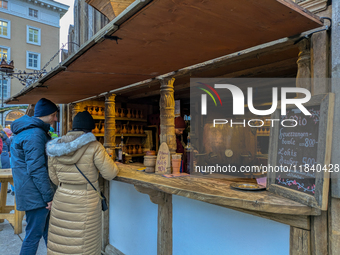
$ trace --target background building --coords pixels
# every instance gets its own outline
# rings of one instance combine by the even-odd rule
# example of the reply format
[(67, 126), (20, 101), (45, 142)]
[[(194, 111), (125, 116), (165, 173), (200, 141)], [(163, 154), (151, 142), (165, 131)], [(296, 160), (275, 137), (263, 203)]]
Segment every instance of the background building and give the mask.
[[(68, 6), (52, 0), (0, 0), (0, 58), (4, 56), (9, 60), (13, 60), (16, 71), (20, 70), (30, 72), (43, 69), (53, 56), (59, 50), (59, 24), (60, 18), (68, 11)], [(7, 80), (0, 76), (0, 101), (2, 97), (1, 91), (3, 91), (4, 100), (21, 91), (23, 86), (17, 79)], [(59, 64), (59, 58), (55, 57), (46, 68), (47, 71)], [(10, 111), (4, 113), (2, 125), (4, 123), (7, 115)], [(8, 121), (7, 124), (12, 121)]]
[(68, 50), (64, 50), (63, 49), (61, 59), (63, 61), (69, 56), (73, 54), (78, 50), (80, 46), (86, 42), (110, 21), (107, 17), (88, 4), (87, 4), (85, 0), (74, 0), (74, 20), (73, 25), (69, 25), (68, 38)]

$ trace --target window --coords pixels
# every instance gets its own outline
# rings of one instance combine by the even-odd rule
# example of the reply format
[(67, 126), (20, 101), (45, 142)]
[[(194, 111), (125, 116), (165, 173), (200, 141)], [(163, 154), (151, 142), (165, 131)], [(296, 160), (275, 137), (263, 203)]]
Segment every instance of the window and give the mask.
[(40, 45), (40, 31), (42, 31), (38, 28), (35, 28), (30, 26), (27, 26), (27, 43), (38, 45)]
[(6, 38), (10, 39), (10, 21), (8, 20), (0, 19), (0, 37)]
[(31, 69), (40, 70), (40, 53), (38, 53), (27, 51), (26, 67), (27, 69)]
[[(1, 80), (0, 78), (0, 101), (2, 97), (2, 88), (3, 90), (4, 99), (5, 99), (9, 96), (7, 95), (8, 93), (8, 80), (3, 79)], [(3, 85), (3, 89), (2, 87)]]
[(0, 48), (0, 59), (1, 61), (3, 57), (6, 61), (8, 58), (8, 49), (6, 48)]
[(38, 10), (37, 10), (30, 8), (29, 9), (29, 16), (36, 18), (38, 18)]
[(0, 44), (0, 61), (1, 61), (3, 57), (5, 58), (3, 59), (7, 60), (5, 61), (10, 60), (10, 48), (5, 46), (1, 46)]
[(2, 0), (0, 0), (0, 8), (7, 9), (8, 9), (8, 1)]

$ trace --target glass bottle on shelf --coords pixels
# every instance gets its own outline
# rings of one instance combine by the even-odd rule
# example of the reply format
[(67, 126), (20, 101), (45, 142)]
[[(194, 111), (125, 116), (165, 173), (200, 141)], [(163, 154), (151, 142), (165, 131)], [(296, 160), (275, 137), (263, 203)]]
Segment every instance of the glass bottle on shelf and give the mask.
[(193, 157), (192, 159), (193, 153), (193, 152), (190, 141), (190, 135), (188, 135), (187, 140), (187, 145), (186, 145), (184, 150), (185, 152), (185, 154), (184, 154), (186, 158), (185, 159), (184, 166), (185, 164), (185, 172), (189, 174), (193, 169), (192, 170), (192, 165)]
[(123, 135), (122, 133), (121, 135), (121, 142), (119, 147), (118, 156), (118, 161), (122, 163), (126, 162), (125, 161), (125, 155), (123, 151), (124, 151), (124, 145), (123, 138), (124, 140)]

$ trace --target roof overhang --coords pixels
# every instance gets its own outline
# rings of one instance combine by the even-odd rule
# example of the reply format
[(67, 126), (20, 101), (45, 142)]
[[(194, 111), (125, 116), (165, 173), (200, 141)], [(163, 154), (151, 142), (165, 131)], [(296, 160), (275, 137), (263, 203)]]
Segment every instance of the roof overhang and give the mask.
[[(155, 78), (161, 75), (193, 65), (278, 39), (293, 36), (312, 29), (322, 26), (319, 17), (310, 13), (288, 0), (229, 0), (202, 1), (190, 0), (158, 0), (154, 1), (136, 1), (100, 31), (74, 54), (34, 84), (9, 99), (7, 103), (24, 104), (34, 103), (44, 96), (57, 103), (69, 103), (93, 96), (142, 81)], [(117, 42), (110, 39), (120, 38)]]

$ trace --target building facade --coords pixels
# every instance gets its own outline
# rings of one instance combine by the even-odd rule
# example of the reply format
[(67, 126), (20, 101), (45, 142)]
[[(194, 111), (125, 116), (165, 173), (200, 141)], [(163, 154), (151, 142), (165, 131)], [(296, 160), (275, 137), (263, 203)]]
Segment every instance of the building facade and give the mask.
[[(0, 0), (0, 58), (6, 57), (6, 60), (14, 60), (15, 71), (22, 70), (20, 71), (32, 72), (43, 69), (46, 63), (48, 63), (53, 56), (59, 49), (59, 22), (61, 18), (68, 10), (68, 6), (52, 0)], [(3, 90), (3, 97), (4, 101), (11, 96), (21, 91), (24, 86), (16, 79), (9, 80), (4, 77), (0, 77), (0, 101), (1, 99)], [(46, 68), (47, 72), (58, 64), (59, 59), (55, 57)], [(7, 118), (4, 115), (3, 119)], [(4, 124), (5, 120), (1, 123)]]
[(68, 50), (63, 50), (61, 60), (65, 60), (69, 56), (73, 54), (78, 50), (80, 46), (86, 42), (110, 21), (108, 18), (94, 8), (88, 4), (87, 4), (85, 0), (74, 0), (74, 25), (70, 25), (68, 33)]

